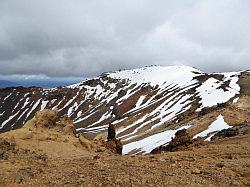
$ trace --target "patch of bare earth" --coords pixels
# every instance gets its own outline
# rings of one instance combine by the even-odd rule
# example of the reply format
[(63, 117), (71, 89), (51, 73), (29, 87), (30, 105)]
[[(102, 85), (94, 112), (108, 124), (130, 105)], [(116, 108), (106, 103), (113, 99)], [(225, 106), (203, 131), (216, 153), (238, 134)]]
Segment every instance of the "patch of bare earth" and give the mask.
[(44, 154), (23, 149), (9, 150), (6, 158), (0, 159), (0, 186), (120, 186), (124, 187), (133, 186), (249, 186), (250, 176), (250, 136), (244, 136), (240, 138), (231, 138), (221, 141), (210, 143), (184, 151), (170, 152), (154, 155), (123, 156), (110, 153), (103, 149), (98, 149), (92, 154), (86, 153), (74, 158), (68, 157), (63, 157), (59, 158), (53, 157), (47, 157)]

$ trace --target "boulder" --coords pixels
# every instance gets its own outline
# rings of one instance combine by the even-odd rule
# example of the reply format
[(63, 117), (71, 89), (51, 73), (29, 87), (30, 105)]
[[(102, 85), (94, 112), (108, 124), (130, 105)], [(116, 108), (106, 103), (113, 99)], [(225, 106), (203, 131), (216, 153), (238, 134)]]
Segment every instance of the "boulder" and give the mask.
[(236, 136), (250, 134), (250, 126), (246, 124), (242, 124), (242, 125), (232, 127), (228, 129), (224, 129), (216, 133), (211, 139), (212, 141), (226, 138)]
[(113, 153), (118, 154), (122, 154), (122, 149), (123, 147), (121, 141), (116, 139), (112, 139), (114, 140), (108, 140), (105, 142), (103, 144), (104, 147), (109, 150)]
[(191, 144), (193, 143), (192, 137), (189, 134), (186, 129), (182, 129), (182, 130), (177, 131), (174, 138), (170, 141), (168, 145), (163, 145), (151, 151), (152, 154), (156, 154), (161, 152), (162, 151), (175, 151), (181, 148), (186, 147)]

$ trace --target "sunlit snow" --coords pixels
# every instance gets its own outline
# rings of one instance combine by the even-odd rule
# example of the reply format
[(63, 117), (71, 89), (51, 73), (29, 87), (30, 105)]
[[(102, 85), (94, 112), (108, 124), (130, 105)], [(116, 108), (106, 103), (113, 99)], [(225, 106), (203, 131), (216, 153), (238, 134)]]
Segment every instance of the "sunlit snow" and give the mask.
[[(207, 136), (209, 134), (215, 132), (220, 131), (224, 129), (227, 129), (233, 126), (229, 126), (224, 120), (224, 117), (221, 115), (219, 115), (215, 121), (210, 125), (209, 124), (208, 129), (205, 130), (194, 136), (193, 138), (202, 137), (202, 138)], [(208, 140), (210, 140), (211, 137), (207, 139)]]
[(147, 153), (149, 153), (154, 149), (159, 146), (167, 143), (171, 141), (171, 138), (173, 138), (178, 130), (185, 129), (187, 129), (192, 126), (188, 125), (185, 125), (187, 126), (184, 126), (175, 130), (167, 130), (163, 132), (150, 136), (141, 140), (130, 143), (123, 146), (123, 154), (127, 154), (132, 151), (134, 150), (138, 150), (138, 152)]

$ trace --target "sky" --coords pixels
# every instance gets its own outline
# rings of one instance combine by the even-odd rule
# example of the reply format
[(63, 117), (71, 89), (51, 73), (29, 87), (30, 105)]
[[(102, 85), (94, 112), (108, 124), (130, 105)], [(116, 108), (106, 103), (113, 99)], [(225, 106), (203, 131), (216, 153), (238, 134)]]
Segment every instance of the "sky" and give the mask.
[(234, 71), (250, 69), (250, 0), (142, 0), (33, 0), (0, 0), (0, 76), (56, 77), (89, 77), (98, 75), (104, 72), (122, 69), (128, 69), (152, 65), (189, 65), (207, 72)]

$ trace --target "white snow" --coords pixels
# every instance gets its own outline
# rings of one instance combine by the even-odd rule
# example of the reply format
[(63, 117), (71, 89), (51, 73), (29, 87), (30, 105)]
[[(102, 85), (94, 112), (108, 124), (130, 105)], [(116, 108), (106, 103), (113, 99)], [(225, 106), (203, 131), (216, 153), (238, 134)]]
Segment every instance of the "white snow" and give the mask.
[(45, 108), (49, 102), (50, 101), (42, 101), (41, 108), (41, 110), (45, 109)]
[[(208, 129), (205, 130), (201, 132), (193, 137), (194, 139), (198, 137), (202, 137), (202, 138), (207, 136), (208, 134), (223, 130), (223, 129), (227, 129), (233, 126), (229, 126), (224, 120), (224, 117), (221, 115), (219, 115), (215, 121), (208, 126)], [(210, 138), (207, 140), (210, 140), (211, 136)]]
[(116, 87), (116, 84), (114, 83), (110, 83), (109, 86), (112, 90), (113, 89)]
[(149, 153), (154, 149), (159, 146), (167, 143), (171, 141), (171, 138), (173, 138), (178, 130), (185, 129), (187, 129), (192, 126), (188, 125), (185, 125), (187, 126), (184, 126), (175, 130), (167, 130), (163, 132), (150, 136), (141, 140), (130, 143), (123, 146), (123, 154), (127, 154), (134, 150), (138, 150), (138, 154), (140, 152), (145, 153)]
[(63, 108), (62, 108), (58, 111), (61, 111), (65, 108), (69, 106), (76, 98), (78, 95), (78, 93), (64, 105)]
[[(23, 115), (30, 109), (28, 108), (26, 108), (22, 113), (22, 115), (21, 113), (16, 121), (19, 121), (20, 118), (24, 116)], [(13, 124), (10, 126), (14, 126), (14, 122)], [(26, 117), (27, 119), (27, 116)]]
[[(228, 91), (224, 91), (222, 88), (218, 89), (218, 87), (220, 87), (223, 82), (218, 80), (214, 78), (210, 78), (204, 82), (201, 86), (196, 89), (196, 90), (199, 94), (198, 95), (201, 99), (200, 103), (203, 104), (195, 111), (201, 111), (202, 108), (206, 107), (210, 107), (218, 104), (219, 103), (225, 103), (237, 94), (239, 93), (239, 86), (236, 82), (238, 81), (238, 77), (233, 77), (229, 80), (231, 80), (230, 85), (229, 83)], [(226, 77), (224, 80), (225, 81), (226, 81), (230, 78)]]
[(16, 113), (11, 116), (1, 124), (0, 129), (1, 129), (10, 121), (19, 114), (20, 111)]
[[(159, 126), (172, 119), (176, 116), (177, 113), (181, 113), (186, 111), (188, 108), (187, 106), (184, 110), (184, 106), (191, 102), (192, 101), (188, 100), (190, 97), (190, 95), (181, 96), (175, 97), (179, 94), (177, 91), (177, 93), (170, 97), (169, 96), (171, 93), (165, 96), (167, 99), (159, 106), (153, 111), (147, 114), (135, 122), (122, 129), (120, 129), (117, 133), (119, 137), (119, 133), (121, 133), (135, 126), (136, 125), (140, 124), (139, 126), (130, 133), (122, 136), (118, 138), (126, 138), (127, 141), (135, 136), (130, 136), (136, 134), (137, 132), (148, 124), (155, 120), (160, 119), (160, 122), (152, 126), (150, 129), (151, 130)], [(146, 119), (150, 117), (151, 116), (155, 116), (151, 119), (146, 121)]]
[(10, 94), (6, 96), (3, 100), (7, 100), (12, 94), (11, 92)]
[(55, 106), (51, 109), (55, 109), (63, 102), (63, 98), (60, 102), (59, 100), (59, 103)]
[[(21, 109), (25, 108), (29, 103), (29, 98), (26, 98), (26, 99)], [(25, 93), (25, 95), (26, 95), (26, 94)]]
[(239, 99), (239, 97), (238, 97), (234, 99), (233, 102), (233, 103), (237, 103)]
[[(111, 117), (111, 115), (112, 111), (107, 111), (104, 115), (103, 113), (103, 117), (102, 115), (101, 118), (97, 121), (89, 126), (90, 127), (91, 127), (107, 119)], [(97, 128), (98, 128), (98, 127), (97, 126)]]
[(26, 116), (28, 118), (32, 112), (32, 111), (36, 109), (39, 104), (41, 100), (42, 99), (39, 100), (34, 104), (29, 112)]
[(69, 117), (72, 115), (78, 105), (76, 101), (68, 110), (67, 115)]
[[(18, 107), (20, 103), (19, 102), (17, 103), (16, 104), (13, 110), (11, 111), (14, 112), (14, 110)], [(23, 99), (19, 100), (22, 101), (22, 100)]]
[(1, 114), (0, 112), (0, 116), (2, 116), (5, 112), (4, 110)]
[(135, 109), (139, 108), (139, 107), (143, 102), (146, 96), (144, 95), (140, 96), (140, 97), (137, 102), (136, 105)]
[(197, 70), (197, 69), (187, 66), (153, 66), (151, 67), (147, 67), (130, 70), (118, 71), (109, 74), (108, 76), (115, 79), (129, 79), (130, 82), (133, 83), (137, 84), (148, 83), (153, 86), (160, 85), (160, 86), (164, 84), (167, 85), (173, 84), (177, 84), (181, 86), (188, 84), (197, 74), (193, 73), (192, 71), (199, 73), (203, 73), (202, 72)]
[(78, 118), (82, 115), (82, 111), (79, 111), (77, 114), (77, 118)]

